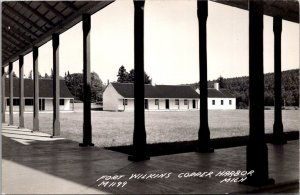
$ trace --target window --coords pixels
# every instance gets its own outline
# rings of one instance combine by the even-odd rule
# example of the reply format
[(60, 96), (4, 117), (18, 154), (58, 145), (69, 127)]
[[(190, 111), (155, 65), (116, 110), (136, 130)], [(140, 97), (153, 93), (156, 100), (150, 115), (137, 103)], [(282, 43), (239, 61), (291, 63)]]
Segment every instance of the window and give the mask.
[(177, 99), (175, 99), (175, 105), (179, 105), (179, 100)]
[(145, 99), (144, 103), (144, 107), (145, 109), (149, 109), (148, 104), (148, 99)]
[(128, 100), (127, 99), (123, 99), (123, 105), (128, 105)]
[(155, 99), (155, 105), (159, 105), (159, 99)]
[(33, 105), (33, 99), (25, 99), (25, 103), (26, 107), (28, 105)]
[(20, 103), (19, 99), (13, 99), (13, 104), (14, 106), (18, 106)]
[(184, 105), (188, 105), (188, 100), (185, 99), (184, 101)]
[(64, 105), (65, 102), (64, 99), (60, 99), (59, 103), (60, 105)]
[(229, 100), (229, 105), (232, 105), (232, 100)]
[(215, 105), (215, 100), (212, 100), (212, 105)]
[(223, 105), (223, 100), (221, 100), (221, 105)]

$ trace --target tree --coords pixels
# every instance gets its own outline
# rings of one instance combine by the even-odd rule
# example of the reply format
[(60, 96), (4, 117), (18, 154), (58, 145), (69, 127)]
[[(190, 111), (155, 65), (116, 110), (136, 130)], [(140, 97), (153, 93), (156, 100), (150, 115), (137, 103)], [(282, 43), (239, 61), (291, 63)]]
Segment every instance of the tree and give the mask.
[(102, 81), (99, 77), (97, 73), (93, 72), (91, 74), (91, 98), (92, 102), (100, 102), (98, 101), (102, 100), (102, 96), (104, 88), (103, 82)]
[(28, 78), (31, 79), (33, 78), (33, 71), (31, 69), (28, 75)]
[(128, 80), (128, 74), (124, 66), (122, 65), (119, 69), (117, 77), (118, 77), (117, 82), (122, 83), (126, 83)]
[(218, 84), (219, 82), (219, 87), (222, 88), (226, 88), (226, 83), (223, 77), (221, 75), (217, 80)]
[[(128, 79), (127, 82), (130, 83), (134, 83), (134, 69), (131, 69), (128, 75)], [(144, 84), (152, 84), (152, 80), (149, 75), (148, 76), (146, 72), (144, 72)]]
[[(70, 74), (68, 71), (68, 75), (66, 72), (65, 77), (65, 82), (72, 95), (78, 100), (83, 100), (83, 74), (81, 73), (76, 73)], [(96, 102), (101, 100), (102, 99), (102, 95), (104, 88), (104, 86), (102, 82), (97, 73), (93, 72), (91, 74), (91, 98), (91, 102)]]
[[(117, 75), (118, 77), (117, 82), (122, 83), (134, 83), (134, 69), (131, 69), (128, 73), (123, 65), (119, 68), (118, 75)], [(144, 83), (147, 84), (152, 84), (152, 80), (149, 75), (148, 76), (146, 72), (144, 72)]]

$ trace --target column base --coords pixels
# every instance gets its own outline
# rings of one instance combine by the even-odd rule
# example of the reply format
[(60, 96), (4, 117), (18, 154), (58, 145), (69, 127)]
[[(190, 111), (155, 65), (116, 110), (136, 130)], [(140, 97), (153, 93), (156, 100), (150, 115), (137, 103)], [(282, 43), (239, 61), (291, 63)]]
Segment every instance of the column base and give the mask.
[(58, 135), (51, 135), (50, 138), (62, 138)]
[(270, 185), (271, 185), (275, 184), (275, 180), (271, 178), (268, 178), (264, 180), (259, 179), (250, 177), (248, 178), (244, 181), (243, 182), (239, 182), (239, 184), (242, 184), (250, 186), (259, 187)]
[(282, 145), (287, 144), (287, 139), (283, 137), (273, 137), (271, 143), (275, 145)]
[(128, 156), (128, 158), (129, 161), (137, 162), (141, 161), (150, 160), (150, 157), (148, 156), (143, 156), (132, 155)]
[(82, 147), (93, 147), (95, 145), (92, 143), (79, 143), (79, 146)]
[(39, 131), (39, 119), (38, 118), (34, 118), (33, 121), (33, 131)]
[(196, 149), (196, 152), (201, 153), (213, 153), (214, 152), (214, 148), (209, 148), (211, 147), (207, 148), (200, 148), (200, 147)]
[(26, 127), (22, 126), (18, 126), (18, 129), (24, 129)]

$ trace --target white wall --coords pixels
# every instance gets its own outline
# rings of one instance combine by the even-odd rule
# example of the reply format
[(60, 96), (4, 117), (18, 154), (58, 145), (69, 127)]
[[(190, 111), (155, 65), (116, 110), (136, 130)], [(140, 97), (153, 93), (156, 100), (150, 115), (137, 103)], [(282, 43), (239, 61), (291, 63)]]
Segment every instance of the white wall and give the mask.
[[(64, 105), (60, 105), (60, 111), (72, 111), (73, 107), (72, 106), (71, 99), (64, 99)], [(45, 99), (45, 111), (53, 111), (53, 99)], [(24, 111), (27, 112), (33, 112), (33, 105), (25, 105), (24, 107)], [(16, 105), (12, 107), (14, 112), (19, 112), (19, 105)], [(9, 105), (7, 105), (6, 108), (6, 112), (9, 112)], [(40, 98), (43, 99), (45, 98)], [(15, 97), (14, 99), (16, 99)], [(26, 99), (28, 99), (27, 97)]]
[[(236, 98), (208, 98), (208, 109), (211, 110), (223, 109), (226, 110), (232, 110), (236, 109)], [(212, 104), (213, 100), (215, 100), (215, 105)], [(221, 100), (223, 100), (223, 105), (221, 105)], [(229, 100), (231, 100), (231, 105), (229, 104)]]
[(103, 110), (113, 111), (124, 110), (122, 98), (123, 98), (116, 90), (112, 85), (113, 84), (109, 84), (105, 90), (103, 94)]

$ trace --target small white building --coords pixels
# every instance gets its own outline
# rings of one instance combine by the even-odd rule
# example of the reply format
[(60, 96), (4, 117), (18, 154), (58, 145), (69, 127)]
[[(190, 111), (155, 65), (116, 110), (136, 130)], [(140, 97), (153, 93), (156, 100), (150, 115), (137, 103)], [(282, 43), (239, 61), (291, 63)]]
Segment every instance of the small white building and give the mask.
[[(39, 111), (53, 111), (53, 79), (39, 79)], [(64, 80), (60, 80), (60, 103), (59, 101), (61, 111), (74, 111), (74, 98), (67, 87)], [(33, 79), (24, 79), (24, 104), (25, 102), (24, 111), (27, 112), (33, 112), (33, 106), (34, 102), (33, 97)], [(18, 112), (20, 103), (19, 98), (19, 79), (14, 77), (13, 82), (13, 110)], [(5, 97), (7, 102), (6, 111), (10, 110), (9, 109), (9, 79), (6, 79), (5, 88)]]
[[(235, 110), (236, 108), (236, 97), (229, 92), (229, 90), (225, 89), (220, 89), (218, 83), (214, 83), (214, 88), (208, 88), (208, 109), (211, 110)], [(199, 89), (196, 89), (197, 93), (199, 93)]]
[[(156, 86), (145, 84), (145, 110), (161, 111), (174, 110), (172, 111), (191, 110), (195, 110), (199, 109), (199, 94), (189, 86), (179, 85), (154, 85)], [(130, 111), (134, 110), (134, 85), (131, 83), (110, 83), (105, 90), (103, 94), (103, 110), (112, 111)]]

